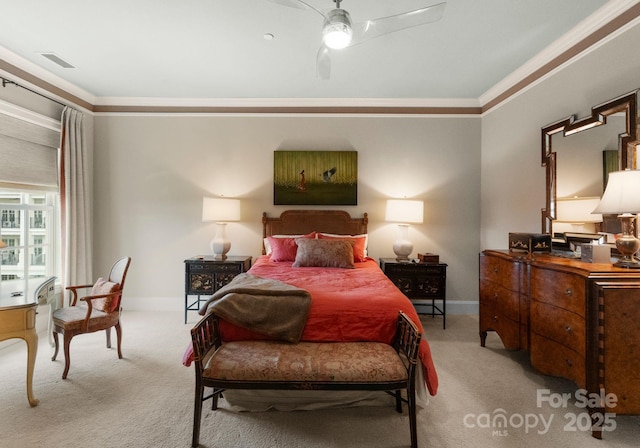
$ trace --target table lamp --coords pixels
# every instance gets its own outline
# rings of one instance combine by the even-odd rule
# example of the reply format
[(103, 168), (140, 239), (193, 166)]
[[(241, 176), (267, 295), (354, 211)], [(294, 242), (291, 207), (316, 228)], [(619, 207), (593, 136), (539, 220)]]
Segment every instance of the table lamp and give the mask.
[(635, 236), (634, 221), (640, 211), (640, 170), (625, 170), (610, 173), (605, 191), (600, 202), (593, 212), (603, 214), (617, 214), (622, 226), (622, 235), (616, 239), (616, 247), (623, 256), (613, 265), (619, 267), (640, 269), (640, 262), (633, 256), (640, 248), (640, 240)]
[(230, 249), (231, 245), (230, 241), (226, 238), (226, 226), (228, 221), (240, 221), (240, 200), (236, 199), (203, 197), (202, 222), (216, 221), (216, 233), (210, 244), (211, 250), (214, 255), (215, 259), (226, 259), (226, 255)]
[(575, 224), (593, 224), (602, 222), (603, 219), (601, 214), (592, 213), (593, 209), (599, 204), (601, 197), (569, 197), (565, 198), (557, 198), (557, 208), (556, 221), (561, 222)]
[(424, 205), (423, 201), (415, 200), (387, 200), (385, 221), (398, 223), (399, 232), (398, 238), (393, 245), (393, 250), (398, 261), (407, 261), (413, 249), (413, 244), (408, 238), (408, 233), (409, 223), (422, 223), (424, 214)]

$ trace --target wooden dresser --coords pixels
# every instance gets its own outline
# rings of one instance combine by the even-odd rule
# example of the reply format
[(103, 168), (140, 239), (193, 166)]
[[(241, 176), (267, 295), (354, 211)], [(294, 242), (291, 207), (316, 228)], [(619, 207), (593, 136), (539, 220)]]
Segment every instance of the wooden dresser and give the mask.
[(535, 254), (530, 258), (525, 255), (502, 251), (486, 250), (480, 256), (480, 340), (484, 347), (488, 331), (496, 331), (507, 349), (529, 350), (531, 365), (541, 373), (570, 379), (589, 393), (599, 393), (601, 389), (617, 396), (617, 406), (603, 411), (621, 414), (640, 414), (640, 298), (640, 271), (616, 268), (609, 264), (595, 264), (543, 254)]

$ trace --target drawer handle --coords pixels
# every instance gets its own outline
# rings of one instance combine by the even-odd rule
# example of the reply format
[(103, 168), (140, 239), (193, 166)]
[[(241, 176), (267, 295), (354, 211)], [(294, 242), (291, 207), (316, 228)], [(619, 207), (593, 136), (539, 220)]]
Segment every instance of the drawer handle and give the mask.
[(568, 367), (572, 367), (573, 363), (572, 364), (572, 360), (567, 358), (566, 360), (565, 360)]
[(573, 296), (573, 290), (571, 288), (567, 288), (565, 291), (566, 295), (569, 296)]
[(496, 315), (493, 316), (493, 321), (496, 322), (498, 321), (498, 316)]
[(494, 267), (493, 270), (496, 274), (498, 272), (498, 268), (496, 267)]
[(496, 300), (498, 297), (498, 293), (496, 292), (494, 292), (493, 296)]
[(566, 326), (565, 328), (566, 332), (571, 333), (572, 331), (572, 327), (570, 326)]

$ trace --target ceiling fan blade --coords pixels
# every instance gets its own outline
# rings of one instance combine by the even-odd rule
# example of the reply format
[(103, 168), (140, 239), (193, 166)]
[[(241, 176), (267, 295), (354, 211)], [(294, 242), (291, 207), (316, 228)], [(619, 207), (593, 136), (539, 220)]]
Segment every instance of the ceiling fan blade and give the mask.
[(293, 8), (298, 9), (308, 10), (312, 10), (318, 13), (322, 16), (326, 18), (326, 14), (321, 11), (306, 2), (302, 0), (269, 0), (270, 2), (279, 4), (284, 6)]
[(328, 47), (323, 44), (320, 48), (317, 54), (316, 71), (317, 69), (317, 77), (323, 80), (330, 80), (331, 66), (330, 51)]
[(377, 37), (398, 31), (422, 25), (435, 22), (441, 19), (445, 9), (446, 1), (438, 4), (399, 14), (366, 21), (361, 23), (357, 23), (353, 25), (354, 35), (350, 46), (352, 46)]

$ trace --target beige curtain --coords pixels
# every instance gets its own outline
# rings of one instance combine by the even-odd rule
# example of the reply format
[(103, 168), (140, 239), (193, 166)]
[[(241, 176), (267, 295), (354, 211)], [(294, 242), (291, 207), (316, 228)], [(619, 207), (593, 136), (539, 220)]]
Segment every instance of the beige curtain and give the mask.
[(62, 127), (60, 148), (61, 152), (60, 163), (60, 190), (62, 241), (62, 272), (63, 286), (87, 284), (93, 283), (92, 268), (92, 236), (90, 170), (87, 145), (86, 145), (82, 113), (66, 106), (62, 113), (61, 123)]

